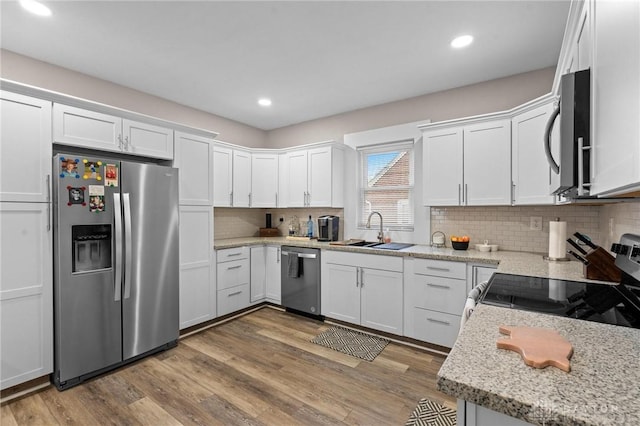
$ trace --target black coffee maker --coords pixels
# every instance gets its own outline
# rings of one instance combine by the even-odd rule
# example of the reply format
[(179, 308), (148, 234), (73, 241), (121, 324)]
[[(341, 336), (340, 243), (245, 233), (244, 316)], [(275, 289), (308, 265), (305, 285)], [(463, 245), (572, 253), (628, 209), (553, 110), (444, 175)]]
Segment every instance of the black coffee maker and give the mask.
[(318, 241), (337, 241), (339, 232), (339, 216), (326, 215), (318, 217)]

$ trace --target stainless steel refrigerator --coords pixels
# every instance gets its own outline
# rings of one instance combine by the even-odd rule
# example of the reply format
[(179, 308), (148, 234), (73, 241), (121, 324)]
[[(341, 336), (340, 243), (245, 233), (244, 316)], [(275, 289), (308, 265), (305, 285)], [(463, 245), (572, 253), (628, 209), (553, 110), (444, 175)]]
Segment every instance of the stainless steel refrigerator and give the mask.
[(144, 356), (176, 345), (179, 333), (178, 240), (179, 225), (178, 206), (178, 170), (161, 165), (131, 162), (92, 155), (60, 153), (53, 158), (54, 228), (54, 369), (52, 380), (59, 390), (63, 390), (98, 374)]

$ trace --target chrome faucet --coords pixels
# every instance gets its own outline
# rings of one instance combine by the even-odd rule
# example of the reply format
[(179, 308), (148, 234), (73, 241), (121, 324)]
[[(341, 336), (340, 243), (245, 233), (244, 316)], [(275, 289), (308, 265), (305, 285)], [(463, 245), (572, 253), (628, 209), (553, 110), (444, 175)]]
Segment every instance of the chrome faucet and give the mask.
[(371, 228), (371, 217), (375, 214), (377, 214), (380, 218), (380, 230), (378, 234), (378, 241), (382, 243), (383, 241), (384, 243), (383, 223), (383, 219), (382, 215), (378, 212), (376, 211), (372, 211), (369, 216), (366, 224), (366, 228)]

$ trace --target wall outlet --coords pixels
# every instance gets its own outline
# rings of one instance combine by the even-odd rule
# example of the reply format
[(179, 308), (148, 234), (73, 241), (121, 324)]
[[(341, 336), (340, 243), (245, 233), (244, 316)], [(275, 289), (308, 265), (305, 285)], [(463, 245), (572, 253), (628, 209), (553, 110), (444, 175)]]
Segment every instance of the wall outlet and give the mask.
[(542, 231), (542, 217), (534, 216), (536, 217), (532, 216), (531, 218), (530, 216), (530, 230)]

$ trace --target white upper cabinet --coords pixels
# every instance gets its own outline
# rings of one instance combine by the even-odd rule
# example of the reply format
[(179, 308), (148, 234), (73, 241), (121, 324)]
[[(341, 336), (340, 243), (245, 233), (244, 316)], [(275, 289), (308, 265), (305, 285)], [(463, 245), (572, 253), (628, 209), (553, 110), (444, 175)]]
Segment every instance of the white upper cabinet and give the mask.
[(513, 205), (541, 205), (554, 203), (554, 197), (549, 194), (551, 171), (548, 165), (544, 150), (546, 125), (554, 108), (553, 100), (549, 100), (544, 104), (522, 113), (514, 116), (512, 120), (512, 161)]
[(233, 189), (232, 184), (233, 178), (232, 174), (233, 166), (233, 150), (226, 147), (215, 145), (213, 149), (213, 193), (214, 207), (228, 207), (232, 206), (232, 193)]
[(2, 143), (0, 150), (0, 201), (29, 202), (49, 202), (50, 196), (52, 154), (51, 135), (51, 102), (3, 91), (0, 95), (0, 117), (2, 121), (0, 128), (0, 139)]
[(447, 129), (423, 132), (423, 173), (425, 181), (424, 190), (424, 205), (443, 206), (456, 206), (462, 204), (463, 166), (463, 132), (461, 126)]
[(307, 206), (307, 178), (308, 180), (307, 168), (308, 154), (306, 150), (304, 151), (297, 151), (286, 154), (286, 164), (287, 172), (285, 184), (288, 196), (286, 204), (287, 207), (303, 207)]
[(251, 153), (246, 151), (233, 150), (233, 159), (232, 184), (233, 190), (232, 203), (234, 207), (251, 207)]
[(308, 196), (307, 205), (311, 207), (323, 207), (332, 206), (332, 181), (331, 177), (332, 163), (332, 155), (333, 151), (331, 147), (324, 147), (322, 148), (310, 149), (308, 152), (308, 178), (307, 183), (308, 191)]
[(306, 150), (293, 151), (286, 154), (285, 159), (284, 181), (280, 186), (283, 191), (283, 200), (282, 207), (343, 207), (344, 167), (344, 154), (342, 150), (330, 145)]
[(124, 151), (129, 154), (156, 158), (173, 159), (174, 155), (174, 135), (172, 130), (170, 129), (149, 124), (123, 119), (122, 124), (122, 132), (124, 136)]
[(251, 164), (251, 206), (264, 208), (271, 207), (278, 207), (278, 194), (279, 168), (278, 166), (279, 158), (278, 154), (256, 152), (258, 153), (252, 153)]
[(464, 195), (465, 205), (509, 205), (511, 201), (511, 139), (510, 120), (498, 120), (464, 127)]
[(180, 180), (179, 193), (180, 198), (179, 203), (182, 205), (212, 205), (213, 201), (213, 139), (175, 131), (175, 155), (174, 166), (179, 168), (179, 176)]
[(592, 3), (592, 7), (594, 27), (592, 36), (594, 42), (591, 92), (592, 118), (592, 172), (591, 195), (614, 195), (640, 191), (640, 1), (598, 1)]
[(511, 147), (510, 120), (501, 119), (485, 121), (466, 125), (460, 125), (434, 130), (425, 129), (423, 136), (423, 172), (425, 177), (424, 204), (438, 206), (451, 205), (455, 206), (492, 205), (511, 205)]
[(54, 143), (129, 154), (164, 159), (173, 159), (173, 130), (145, 123), (133, 121), (115, 116), (83, 109), (61, 104), (54, 104), (53, 111), (53, 135)]

